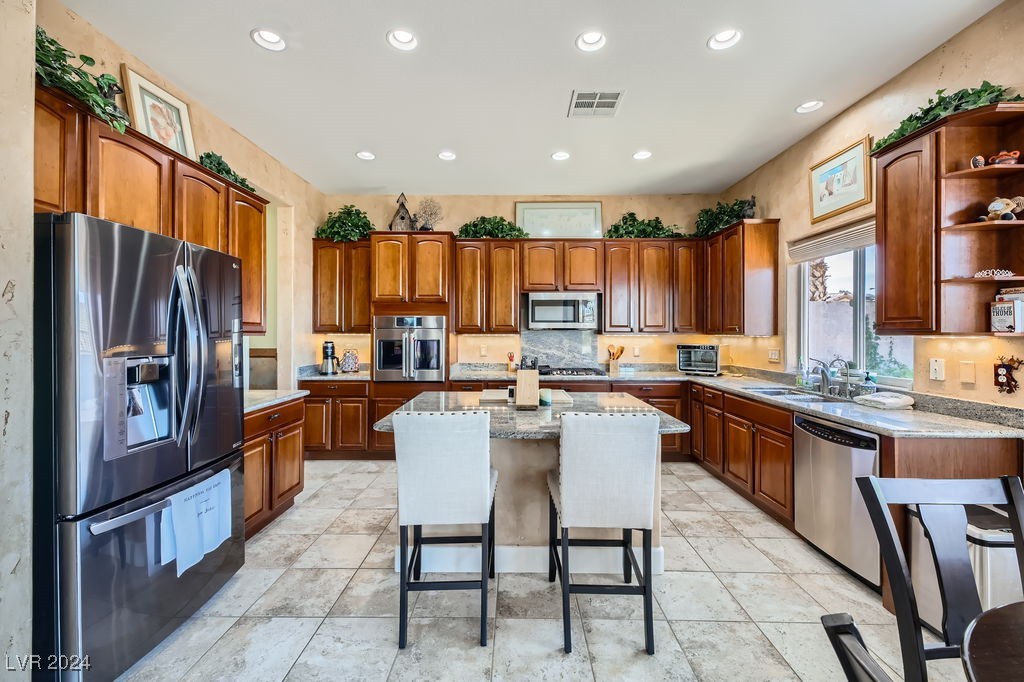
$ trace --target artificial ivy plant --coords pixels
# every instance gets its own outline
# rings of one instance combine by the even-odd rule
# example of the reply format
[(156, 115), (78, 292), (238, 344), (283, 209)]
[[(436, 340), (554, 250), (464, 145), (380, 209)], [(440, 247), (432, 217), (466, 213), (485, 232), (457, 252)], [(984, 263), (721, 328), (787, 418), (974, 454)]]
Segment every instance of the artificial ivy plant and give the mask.
[(486, 238), (511, 239), (528, 238), (529, 234), (513, 223), (502, 217), (496, 216), (481, 216), (462, 225), (457, 234), (457, 238)]
[(254, 192), (255, 188), (249, 184), (246, 178), (242, 177), (232, 169), (219, 154), (210, 151), (202, 154), (199, 158), (199, 163), (203, 166), (212, 171), (250, 191)]
[(756, 203), (755, 196), (748, 199), (739, 199), (727, 204), (716, 202), (715, 208), (706, 208), (699, 211), (696, 219), (694, 236), (701, 237), (709, 236), (742, 219), (753, 217)]
[(105, 73), (95, 77), (83, 67), (93, 67), (96, 61), (88, 55), (76, 55), (81, 64), (77, 65), (70, 63), (69, 59), (76, 57), (75, 53), (67, 49), (56, 40), (48, 35), (42, 27), (36, 26), (36, 73), (44, 85), (62, 90), (86, 104), (96, 116), (107, 123), (117, 131), (123, 133), (130, 122), (127, 114), (116, 105), (113, 97), (124, 92), (114, 76)]
[(969, 110), (1000, 102), (1015, 102), (1024, 101), (1024, 97), (1020, 95), (1011, 96), (1010, 88), (1000, 85), (995, 85), (986, 80), (977, 88), (966, 88), (947, 95), (944, 89), (937, 90), (935, 99), (929, 98), (927, 105), (902, 120), (895, 130), (888, 135), (876, 141), (871, 151), (875, 153), (908, 135), (951, 114)]
[(682, 236), (671, 227), (664, 225), (659, 216), (647, 220), (638, 218), (635, 212), (627, 212), (617, 222), (610, 226), (605, 235), (608, 238), (670, 238)]
[(351, 242), (368, 237), (373, 228), (371, 221), (365, 212), (352, 205), (346, 205), (333, 212), (329, 213), (325, 221), (316, 231), (314, 237), (320, 239), (328, 239), (338, 242)]

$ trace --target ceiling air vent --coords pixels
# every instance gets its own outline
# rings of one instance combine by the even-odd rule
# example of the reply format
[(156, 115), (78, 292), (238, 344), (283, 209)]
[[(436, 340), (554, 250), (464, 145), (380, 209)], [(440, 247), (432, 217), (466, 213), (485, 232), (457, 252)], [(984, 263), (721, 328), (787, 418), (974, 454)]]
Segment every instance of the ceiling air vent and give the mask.
[(573, 90), (567, 117), (611, 117), (615, 115), (624, 93), (623, 91), (579, 91)]

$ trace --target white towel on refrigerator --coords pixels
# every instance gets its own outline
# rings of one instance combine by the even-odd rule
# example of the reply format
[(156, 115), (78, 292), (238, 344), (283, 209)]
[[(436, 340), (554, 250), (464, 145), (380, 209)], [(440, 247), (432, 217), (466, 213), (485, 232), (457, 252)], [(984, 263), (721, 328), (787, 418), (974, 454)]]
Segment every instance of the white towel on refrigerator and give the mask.
[(164, 512), (161, 527), (161, 565), (176, 559), (177, 576), (181, 576), (186, 570), (200, 561), (205, 554), (216, 549), (231, 535), (231, 473), (227, 469), (206, 480), (170, 496), (170, 509)]

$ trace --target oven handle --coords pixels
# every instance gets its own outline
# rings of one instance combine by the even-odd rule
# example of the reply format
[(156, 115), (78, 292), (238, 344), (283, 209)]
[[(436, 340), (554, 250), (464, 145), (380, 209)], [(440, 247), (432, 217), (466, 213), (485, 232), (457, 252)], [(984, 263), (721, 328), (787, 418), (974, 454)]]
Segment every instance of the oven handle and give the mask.
[(416, 335), (415, 331), (409, 331), (407, 338), (407, 343), (409, 350), (408, 357), (409, 379), (416, 379), (415, 356)]
[(157, 502), (117, 517), (100, 522), (93, 523), (89, 525), (89, 531), (93, 536), (97, 536), (132, 523), (171, 506), (170, 499), (164, 499)]
[(411, 354), (410, 350), (411, 346), (410, 341), (410, 333), (407, 331), (403, 331), (403, 372), (402, 374), (403, 378), (412, 378), (412, 369)]

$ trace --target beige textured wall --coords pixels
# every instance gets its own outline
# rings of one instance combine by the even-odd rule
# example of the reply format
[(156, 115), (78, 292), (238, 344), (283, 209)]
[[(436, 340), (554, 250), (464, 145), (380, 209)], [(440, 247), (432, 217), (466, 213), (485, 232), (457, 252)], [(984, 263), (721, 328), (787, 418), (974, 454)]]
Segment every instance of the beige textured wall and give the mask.
[[(874, 216), (873, 203), (811, 226), (807, 179), (809, 167), (867, 135), (877, 138), (888, 134), (905, 116), (927, 102), (938, 88), (956, 89), (977, 86), (984, 79), (1024, 91), (1024, 59), (1005, 46), (1017, 43), (1024, 28), (1024, 0), (1008, 0), (873, 92), (727, 190), (725, 196), (757, 195), (761, 215), (781, 218), (781, 259), (786, 263), (786, 242)], [(997, 393), (990, 380), (991, 364), (1001, 352), (1024, 356), (1024, 341), (971, 340), (962, 342), (919, 339), (915, 344), (915, 389), (971, 399), (1024, 406), (1024, 394), (1009, 396)], [(786, 319), (781, 321), (780, 330), (785, 332), (788, 365), (795, 366), (797, 350), (797, 310), (794, 285), (795, 269), (790, 267), (780, 288), (789, 292)], [(979, 362), (978, 373), (986, 378), (974, 385), (961, 385), (950, 369), (957, 362), (956, 352), (967, 352)], [(758, 349), (767, 342), (761, 339), (733, 341), (734, 353), (747, 353), (755, 366), (768, 367), (766, 354)], [(927, 379), (927, 357), (945, 357), (947, 362), (947, 381), (938, 383)]]
[[(31, 577), (32, 404), (33, 366), (32, 339), (33, 304), (32, 237), (33, 186), (32, 175), (34, 108), (34, 48), (35, 0), (0, 0), (0, 121), (0, 236), (0, 457), (0, 515), (5, 530), (0, 534), (0, 651), (10, 662), (31, 652)], [(8, 670), (5, 674), (13, 679), (30, 679), (28, 674)]]

